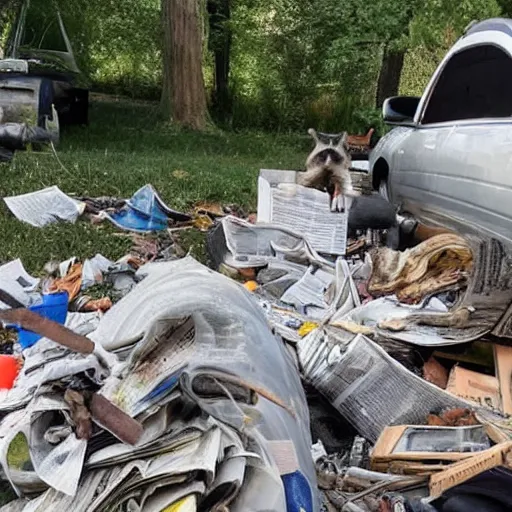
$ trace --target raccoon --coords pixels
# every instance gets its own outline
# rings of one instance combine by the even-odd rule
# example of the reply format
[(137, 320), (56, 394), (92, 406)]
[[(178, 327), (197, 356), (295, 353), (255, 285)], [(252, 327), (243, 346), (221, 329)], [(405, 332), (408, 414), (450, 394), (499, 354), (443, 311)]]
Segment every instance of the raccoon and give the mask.
[(304, 186), (328, 192), (330, 196), (330, 205), (332, 211), (345, 211), (345, 198), (359, 195), (353, 188), (350, 172), (351, 158), (346, 148), (347, 136), (346, 132), (338, 134), (317, 133), (313, 128), (307, 131), (315, 141), (315, 147), (306, 160), (306, 170), (298, 175), (298, 183)]

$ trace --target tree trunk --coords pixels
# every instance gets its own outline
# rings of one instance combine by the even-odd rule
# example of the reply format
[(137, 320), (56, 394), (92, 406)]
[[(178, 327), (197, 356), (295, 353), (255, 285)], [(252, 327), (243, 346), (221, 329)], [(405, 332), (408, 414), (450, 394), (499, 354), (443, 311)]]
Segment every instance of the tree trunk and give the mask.
[(162, 0), (162, 17), (164, 24), (164, 77), (164, 87), (162, 97), (162, 105), (166, 114), (175, 122), (185, 127), (198, 130), (205, 129), (207, 120), (207, 109), (205, 91), (202, 69), (202, 35), (199, 4), (198, 0)]
[(162, 70), (163, 74), (162, 79), (161, 110), (169, 120), (172, 118), (172, 86), (170, 73), (171, 63), (171, 48), (172, 42), (171, 33), (170, 10), (170, 0), (161, 0), (161, 9), (162, 31), (163, 40), (162, 47)]
[(224, 119), (230, 115), (231, 111), (231, 98), (229, 84), (230, 62), (230, 58), (232, 39), (231, 29), (229, 23), (231, 15), (230, 4), (230, 0), (208, 0), (208, 7), (210, 30), (210, 49), (213, 53), (214, 57), (214, 76), (213, 105), (219, 116)]
[(376, 107), (381, 108), (386, 98), (398, 95), (401, 75), (404, 63), (405, 51), (401, 50), (390, 50), (387, 44), (384, 49), (381, 68), (378, 81), (376, 100)]

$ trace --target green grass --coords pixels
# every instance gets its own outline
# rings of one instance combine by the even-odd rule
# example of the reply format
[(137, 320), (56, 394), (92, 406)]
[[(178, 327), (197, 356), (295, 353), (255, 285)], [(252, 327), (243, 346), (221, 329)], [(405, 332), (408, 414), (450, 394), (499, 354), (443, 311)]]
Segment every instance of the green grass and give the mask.
[[(63, 135), (58, 154), (66, 170), (61, 167), (52, 152), (18, 152), (12, 164), (0, 164), (0, 195), (4, 196), (30, 192), (57, 184), (65, 193), (78, 195), (130, 197), (137, 189), (147, 183), (152, 183), (169, 205), (181, 210), (188, 210), (196, 201), (205, 200), (239, 205), (246, 211), (256, 208), (257, 176), (260, 168), (298, 168), (302, 166), (311, 144), (309, 139), (301, 135), (280, 135), (249, 133), (238, 134), (213, 130), (202, 134), (177, 130), (159, 119), (157, 106), (151, 103), (120, 101), (104, 99), (92, 103), (90, 127), (69, 129)], [(40, 274), (45, 263), (51, 259), (63, 260), (73, 256), (85, 258), (100, 252), (114, 260), (125, 254), (131, 245), (130, 237), (116, 235), (120, 232), (108, 223), (93, 225), (83, 219), (74, 224), (60, 223), (39, 229), (18, 221), (2, 202), (0, 209), (0, 264), (19, 257), (29, 272)], [(198, 259), (205, 261), (204, 233), (189, 229), (180, 235), (180, 244)], [(15, 465), (26, 458), (23, 442), (15, 442), (9, 455)], [(9, 489), (1, 487), (0, 492), (0, 505), (13, 497)]]
[[(311, 143), (307, 136), (223, 132), (213, 129), (203, 134), (178, 130), (171, 125), (160, 121), (157, 104), (101, 98), (92, 102), (90, 126), (70, 129), (63, 133), (58, 153), (66, 171), (61, 167), (52, 152), (19, 152), (12, 163), (0, 165), (0, 195), (5, 196), (29, 192), (57, 184), (65, 193), (78, 195), (130, 197), (137, 189), (147, 183), (152, 183), (170, 206), (185, 211), (196, 201), (205, 200), (238, 204), (248, 211), (256, 207), (258, 169), (263, 168), (299, 168), (303, 164)], [(30, 272), (39, 272), (45, 263), (52, 259), (62, 260), (72, 256), (87, 258), (99, 251), (109, 258), (117, 258), (125, 254), (130, 244), (130, 238), (115, 236), (115, 228), (106, 224), (94, 226), (83, 220), (74, 224), (59, 224), (40, 229), (21, 223), (11, 215), (3, 203), (0, 214), (0, 263), (19, 257)]]

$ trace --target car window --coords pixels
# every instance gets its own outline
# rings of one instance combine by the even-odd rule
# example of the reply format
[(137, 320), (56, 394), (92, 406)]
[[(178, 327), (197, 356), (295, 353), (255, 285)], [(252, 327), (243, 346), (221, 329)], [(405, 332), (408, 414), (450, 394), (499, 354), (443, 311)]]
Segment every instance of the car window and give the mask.
[(511, 117), (512, 113), (512, 58), (502, 50), (492, 45), (483, 45), (464, 50), (454, 55), (445, 66), (433, 90), (422, 119), (422, 124), (427, 124), (468, 119)]
[(21, 45), (25, 48), (66, 52), (67, 50), (65, 41), (59, 24), (57, 12), (44, 2), (33, 2), (30, 6), (27, 12)]

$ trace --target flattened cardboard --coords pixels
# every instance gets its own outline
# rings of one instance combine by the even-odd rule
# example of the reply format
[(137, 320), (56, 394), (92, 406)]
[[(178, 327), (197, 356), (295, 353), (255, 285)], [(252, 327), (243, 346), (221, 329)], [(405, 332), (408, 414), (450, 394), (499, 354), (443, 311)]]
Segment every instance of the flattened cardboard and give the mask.
[(501, 409), (501, 400), (499, 380), (495, 377), (468, 370), (459, 366), (455, 366), (451, 372), (446, 390), (456, 396), (495, 409)]

